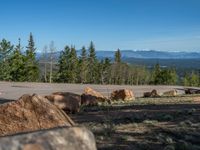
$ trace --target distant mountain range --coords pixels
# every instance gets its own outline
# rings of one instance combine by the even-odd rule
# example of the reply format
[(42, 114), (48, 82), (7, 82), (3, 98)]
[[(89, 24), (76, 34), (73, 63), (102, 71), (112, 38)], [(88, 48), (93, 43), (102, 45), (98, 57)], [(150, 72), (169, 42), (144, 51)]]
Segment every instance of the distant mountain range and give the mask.
[[(135, 51), (131, 50), (123, 50), (121, 51), (122, 57), (122, 59), (131, 58), (148, 59), (191, 59), (196, 58), (194, 59), (200, 58), (200, 52), (170, 52), (162, 51), (148, 50), (150, 51), (139, 50)], [(97, 51), (96, 50), (96, 54), (98, 58), (103, 58), (105, 57), (114, 58), (114, 55), (115, 51), (106, 51), (101, 50)], [(77, 54), (80, 55), (80, 51), (77, 51)]]
[[(144, 59), (200, 59), (200, 52), (170, 52), (164, 51), (148, 50), (149, 51), (141, 50), (136, 50), (138, 51), (130, 50), (121, 50), (122, 60), (133, 58)], [(97, 57), (100, 59), (107, 57), (113, 59), (114, 57), (115, 51), (101, 50), (97, 50), (96, 53)], [(80, 56), (81, 52), (81, 50), (77, 50), (77, 55)], [(57, 52), (55, 54), (57, 58), (59, 56), (60, 52)], [(41, 55), (41, 53), (37, 53), (37, 54), (38, 59)]]
[[(191, 70), (196, 69), (200, 70), (200, 52), (173, 52), (159, 51), (151, 50), (147, 51), (141, 50), (136, 51), (130, 50), (122, 50), (121, 52), (122, 56), (122, 60), (130, 64), (146, 66), (146, 67), (151, 68), (157, 63), (158, 63), (163, 67), (172, 67), (179, 68), (180, 73), (181, 72), (184, 72), (186, 68)], [(96, 53), (98, 59), (102, 59), (106, 57), (110, 58), (113, 62), (114, 58), (115, 51), (109, 51), (101, 50), (97, 50)], [(55, 52), (54, 59), (54, 60), (58, 60), (59, 54), (60, 56), (60, 52)], [(41, 53), (37, 53), (37, 58), (39, 58), (43, 55)], [(80, 56), (81, 52), (81, 50), (78, 50), (77, 53), (78, 56)], [(51, 55), (47, 54), (47, 58), (48, 57)]]

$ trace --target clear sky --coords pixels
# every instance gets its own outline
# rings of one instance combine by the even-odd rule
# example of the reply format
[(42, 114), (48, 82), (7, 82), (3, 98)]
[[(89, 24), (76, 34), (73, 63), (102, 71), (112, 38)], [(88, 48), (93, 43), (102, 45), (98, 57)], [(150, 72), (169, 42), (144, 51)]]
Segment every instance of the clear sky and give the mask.
[(15, 44), (20, 36), (24, 47), (27, 43), (28, 37), (30, 32), (33, 33), (37, 48), (41, 50), (45, 44), (49, 44), (53, 40), (58, 51), (60, 50), (66, 45), (74, 44), (78, 50), (83, 45), (88, 46), (91, 40), (95, 43), (97, 50), (116, 50), (116, 48), (134, 50), (143, 49), (147, 50), (151, 49), (155, 50), (176, 51), (200, 51), (200, 0), (0, 0), (0, 39), (5, 38), (11, 41)]

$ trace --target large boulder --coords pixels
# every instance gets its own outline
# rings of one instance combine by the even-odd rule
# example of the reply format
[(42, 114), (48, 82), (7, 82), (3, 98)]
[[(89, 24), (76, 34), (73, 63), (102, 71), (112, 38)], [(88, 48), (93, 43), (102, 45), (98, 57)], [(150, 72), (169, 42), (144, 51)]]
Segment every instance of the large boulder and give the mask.
[(185, 89), (183, 90), (185, 90), (185, 94), (200, 94), (200, 90), (199, 89), (187, 88)]
[(167, 91), (162, 94), (164, 96), (177, 96), (178, 95), (177, 90), (169, 90), (171, 91)]
[(135, 97), (132, 91), (133, 90), (124, 89), (120, 89), (122, 90), (116, 90), (111, 93), (111, 99), (114, 100), (119, 100), (128, 101), (135, 100)]
[(63, 128), (56, 128), (48, 130), (45, 130), (29, 133), (20, 134), (12, 136), (4, 137), (0, 138), (0, 150), (96, 150), (96, 144), (95, 139), (93, 135), (90, 131), (85, 128), (75, 127), (71, 127), (67, 128), (65, 127)]
[(60, 126), (72, 126), (75, 124), (74, 123), (64, 112), (53, 105), (46, 99), (40, 96), (33, 94), (35, 95), (24, 95), (16, 101), (0, 105), (0, 136), (10, 135), (13, 134), (17, 133), (33, 131), (52, 128)]
[(84, 90), (84, 92), (81, 96), (81, 104), (84, 105), (96, 105), (98, 103), (106, 102), (110, 103), (110, 100), (106, 97), (100, 93), (89, 87), (86, 87)]
[(143, 98), (144, 97), (153, 97), (151, 98), (156, 97), (160, 97), (160, 96), (157, 91), (157, 90), (154, 89), (150, 92), (144, 92)]
[(98, 99), (94, 96), (86, 94), (83, 93), (81, 96), (81, 105), (90, 106), (94, 106), (98, 105)]
[(81, 103), (81, 97), (80, 95), (68, 92), (58, 92), (54, 93), (50, 94), (52, 95), (46, 96), (44, 97), (46, 98), (52, 103), (61, 109), (68, 113), (74, 113), (79, 112)]
[(84, 94), (91, 95), (100, 99), (103, 98), (101, 99), (105, 99), (105, 96), (100, 93), (89, 87), (86, 87), (84, 90)]

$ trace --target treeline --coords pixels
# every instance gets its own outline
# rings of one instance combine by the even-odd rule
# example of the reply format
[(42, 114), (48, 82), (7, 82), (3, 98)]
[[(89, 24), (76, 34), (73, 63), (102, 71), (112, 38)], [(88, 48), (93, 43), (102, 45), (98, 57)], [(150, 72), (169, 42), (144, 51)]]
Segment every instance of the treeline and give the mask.
[(0, 74), (0, 81), (17, 81), (22, 82), (26, 81), (33, 82), (46, 82), (71, 83), (94, 84), (116, 84), (139, 85), (147, 84), (162, 85), (176, 85), (199, 86), (199, 76), (197, 72), (188, 73), (186, 72), (184, 77), (179, 77), (176, 72), (176, 68), (161, 68), (159, 64), (156, 64), (152, 70), (148, 69), (144, 66), (137, 66), (123, 62), (121, 58), (121, 52), (119, 49), (115, 52), (114, 61), (112, 61), (108, 58), (100, 60), (96, 57), (95, 46), (92, 41), (87, 49), (85, 46), (82, 47), (80, 56), (78, 56), (75, 46), (67, 46), (59, 53), (59, 58), (55, 58), (55, 48), (53, 42), (50, 44), (49, 48), (45, 46), (42, 57), (36, 59), (36, 49), (32, 33), (30, 34), (27, 46), (26, 46), (24, 51), (20, 40), (16, 46), (13, 45), (8, 41), (4, 39), (0, 42), (0, 65), (1, 69)]
[(22, 53), (22, 49), (20, 39), (18, 45), (15, 46), (11, 44), (12, 43), (4, 39), (0, 42), (0, 80), (3, 81), (28, 81), (30, 82), (39, 81), (39, 67), (38, 62), (36, 59), (36, 50), (32, 34), (30, 34), (30, 38), (29, 39), (28, 44), (24, 53)]

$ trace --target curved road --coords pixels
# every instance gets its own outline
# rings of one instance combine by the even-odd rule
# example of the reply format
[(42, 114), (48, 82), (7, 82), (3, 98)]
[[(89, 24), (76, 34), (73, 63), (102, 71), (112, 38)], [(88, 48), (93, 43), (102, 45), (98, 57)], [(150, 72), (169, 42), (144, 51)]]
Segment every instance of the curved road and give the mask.
[(154, 89), (158, 90), (159, 93), (177, 88), (183, 89), (182, 88), (184, 87), (180, 86), (161, 86), (143, 85), (139, 86), (119, 85), (99, 85), (79, 84), (62, 84), (52, 83), (54, 84), (46, 83), (30, 83), (26, 82), (22, 83), (14, 82), (0, 82), (0, 100), (6, 99), (9, 100), (14, 100), (18, 99), (21, 95), (26, 94), (31, 94), (36, 93), (42, 95), (47, 95), (52, 93), (53, 92), (59, 92), (57, 91), (64, 92), (71, 92), (79, 94), (83, 93), (85, 87), (89, 86), (90, 87), (100, 92), (106, 96), (110, 96), (110, 94), (113, 90), (120, 89), (125, 89), (123, 88), (131, 89), (134, 93), (136, 97), (138, 97), (142, 96), (144, 92), (150, 91)]

